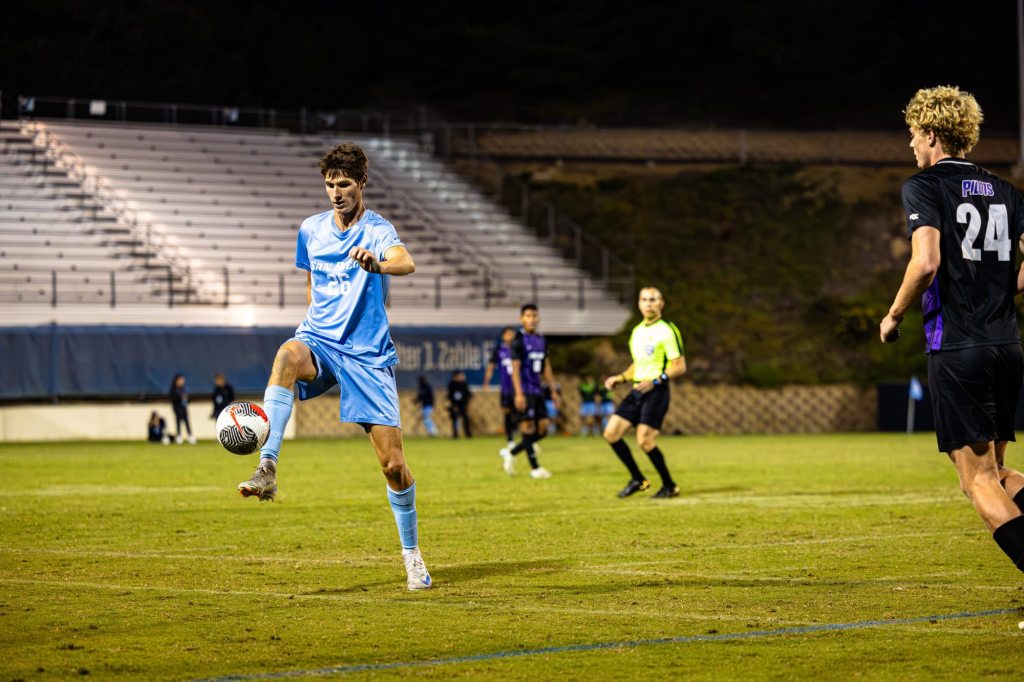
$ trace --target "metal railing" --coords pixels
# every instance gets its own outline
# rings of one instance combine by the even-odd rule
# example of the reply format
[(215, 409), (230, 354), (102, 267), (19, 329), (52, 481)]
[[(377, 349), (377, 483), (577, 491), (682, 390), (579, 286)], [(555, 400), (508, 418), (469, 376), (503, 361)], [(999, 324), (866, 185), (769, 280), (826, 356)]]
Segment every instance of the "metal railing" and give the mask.
[[(372, 133), (388, 137), (391, 133), (413, 135), (429, 145), (434, 155), (449, 161), (455, 160), (454, 148), (465, 149), (458, 156), (469, 161), (469, 175), (481, 186), (492, 191), (494, 199), (536, 231), (576, 265), (600, 277), (605, 288), (623, 302), (632, 298), (636, 271), (552, 205), (531, 193), (526, 183), (505, 173), (503, 167), (475, 144), (474, 126), (454, 126), (423, 108), (413, 112), (374, 112), (347, 110), (315, 111), (283, 111), (275, 109), (29, 96), (18, 96), (17, 114), (32, 131), (43, 131), (41, 141), (85, 189), (92, 192), (126, 225), (132, 228), (138, 241), (184, 279), (202, 284), (202, 277), (194, 277), (187, 257), (152, 223), (142, 220), (135, 209), (100, 177), (92, 173), (77, 155), (35, 122), (35, 118), (47, 118), (236, 127), (277, 127), (305, 134), (326, 134), (337, 131)], [(457, 244), (492, 282), (507, 281), (508, 273), (501, 270), (487, 254), (462, 241)], [(441, 234), (458, 239), (413, 202), (406, 202), (423, 222)], [(198, 291), (198, 297), (216, 299), (216, 292)]]
[[(189, 281), (181, 281), (170, 269), (142, 273), (129, 270), (24, 268), (20, 266), (0, 269), (0, 303), (7, 305), (28, 305), (53, 307), (100, 306), (112, 308), (137, 306), (162, 307), (227, 307), (233, 305), (245, 305), (284, 308), (303, 308), (307, 307), (305, 281), (297, 272), (290, 276), (283, 273), (256, 275), (233, 274), (226, 267), (220, 274), (218, 295), (199, 300), (192, 295)], [(583, 311), (598, 304), (586, 276), (558, 277), (535, 275), (509, 275), (500, 284), (485, 276), (479, 281), (467, 282), (463, 276), (445, 273), (432, 275), (417, 275), (415, 283), (392, 279), (387, 304), (441, 309), (449, 305), (464, 309), (469, 306), (484, 309), (519, 306), (521, 299), (509, 295), (509, 287), (530, 294), (529, 298), (541, 306), (574, 307)]]
[(620, 300), (624, 302), (631, 299), (635, 285), (635, 268), (613, 254), (608, 247), (586, 233), (581, 226), (544, 199), (533, 194), (526, 182), (505, 172), (503, 166), (476, 143), (476, 125), (453, 125), (433, 115), (423, 114), (424, 121), (428, 123), (433, 136), (433, 147), (436, 155), (464, 170), (480, 186), (491, 193), (492, 198), (533, 229), (579, 267), (599, 276), (608, 289), (617, 293)]

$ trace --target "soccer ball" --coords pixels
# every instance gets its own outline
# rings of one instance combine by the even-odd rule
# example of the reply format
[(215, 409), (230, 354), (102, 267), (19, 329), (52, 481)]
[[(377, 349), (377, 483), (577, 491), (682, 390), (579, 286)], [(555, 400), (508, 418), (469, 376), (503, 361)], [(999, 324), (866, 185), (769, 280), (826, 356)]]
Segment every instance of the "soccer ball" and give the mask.
[(247, 455), (258, 451), (265, 444), (270, 432), (270, 425), (268, 417), (262, 407), (254, 403), (246, 402), (235, 402), (224, 408), (218, 417), (216, 425), (217, 436), (220, 442), (229, 452), (239, 455)]

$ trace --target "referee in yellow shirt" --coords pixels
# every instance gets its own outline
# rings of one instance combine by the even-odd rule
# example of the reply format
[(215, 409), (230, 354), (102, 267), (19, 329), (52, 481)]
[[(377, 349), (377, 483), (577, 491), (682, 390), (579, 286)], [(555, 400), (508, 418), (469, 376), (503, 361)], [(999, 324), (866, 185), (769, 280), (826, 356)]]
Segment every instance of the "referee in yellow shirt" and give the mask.
[(652, 286), (640, 290), (638, 306), (644, 320), (634, 328), (629, 343), (633, 362), (623, 373), (606, 378), (605, 385), (609, 390), (620, 381), (633, 381), (633, 390), (620, 404), (614, 415), (608, 420), (603, 436), (631, 474), (630, 482), (617, 495), (624, 498), (649, 488), (650, 484), (644, 477), (623, 437), (631, 426), (636, 426), (638, 444), (646, 453), (662, 479), (662, 488), (655, 494), (654, 498), (669, 498), (678, 496), (681, 490), (671, 477), (663, 455), (656, 443), (670, 400), (669, 381), (683, 375), (686, 370), (683, 344), (679, 330), (675, 325), (662, 319), (664, 300), (660, 291)]

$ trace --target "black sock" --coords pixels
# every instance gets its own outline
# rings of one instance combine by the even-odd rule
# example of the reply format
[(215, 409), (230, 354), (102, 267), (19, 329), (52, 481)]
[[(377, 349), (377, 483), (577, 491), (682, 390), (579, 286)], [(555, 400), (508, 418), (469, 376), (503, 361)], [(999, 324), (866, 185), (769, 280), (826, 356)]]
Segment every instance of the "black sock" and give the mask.
[[(513, 447), (510, 451), (512, 455), (517, 455), (527, 449), (529, 439), (533, 436), (526, 434), (524, 434), (521, 441)], [(532, 446), (531, 449), (532, 452)]]
[(510, 442), (514, 440), (515, 426), (515, 420), (511, 413), (505, 413), (504, 425), (506, 440)]
[(1014, 496), (1013, 500), (1019, 509), (1024, 513), (1024, 488)]
[(1002, 550), (1020, 570), (1024, 572), (1024, 516), (1017, 516), (994, 530), (993, 538)]
[(629, 472), (632, 480), (640, 481), (644, 480), (644, 477), (631, 453), (629, 446), (621, 439), (609, 444), (622, 463), (625, 465)]
[(661, 450), (656, 446), (646, 453), (662, 479), (663, 486), (668, 487), (674, 487), (675, 483), (672, 479), (667, 467), (664, 456)]

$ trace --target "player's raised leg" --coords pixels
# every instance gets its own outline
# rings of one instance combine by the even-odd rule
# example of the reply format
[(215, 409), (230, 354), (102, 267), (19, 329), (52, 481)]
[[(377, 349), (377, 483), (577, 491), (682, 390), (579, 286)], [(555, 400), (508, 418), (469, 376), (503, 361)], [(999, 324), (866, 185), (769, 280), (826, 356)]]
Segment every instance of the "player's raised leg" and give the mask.
[(277, 492), (276, 477), (277, 464), (284, 431), (292, 412), (296, 380), (311, 381), (317, 377), (317, 369), (310, 349), (301, 341), (293, 338), (281, 346), (275, 358), (267, 388), (264, 397), (264, 408), (270, 422), (270, 434), (260, 453), (260, 463), (252, 477), (238, 486), (239, 493), (245, 497), (254, 496), (263, 501), (272, 501)]
[(628, 446), (623, 439), (632, 424), (624, 418), (618, 415), (612, 415), (608, 420), (603, 436), (617, 456), (630, 473), (630, 479), (626, 486), (618, 493), (619, 498), (624, 498), (649, 488), (649, 483), (642, 474)]
[(961, 489), (972, 503), (996, 542), (1020, 570), (1024, 571), (1024, 516), (1003, 487), (997, 462), (995, 443), (989, 442), (971, 444), (948, 452), (949, 456), (954, 463), (960, 478)]
[(431, 588), (432, 581), (422, 558), (418, 543), (418, 521), (415, 503), (415, 483), (405, 461), (401, 429), (392, 426), (380, 425), (372, 425), (369, 429), (369, 435), (387, 483), (387, 494), (396, 522), (402, 547), (402, 553), (407, 573), (407, 586), (410, 591)]

